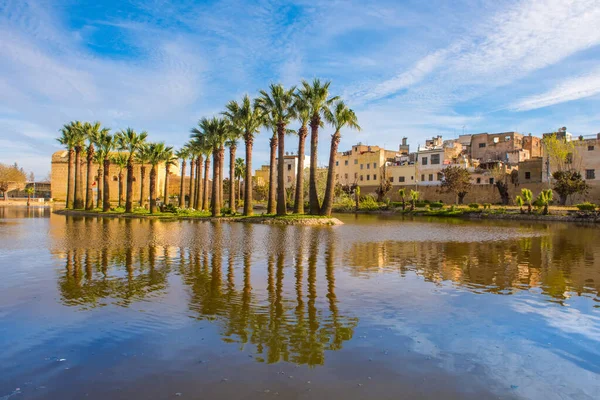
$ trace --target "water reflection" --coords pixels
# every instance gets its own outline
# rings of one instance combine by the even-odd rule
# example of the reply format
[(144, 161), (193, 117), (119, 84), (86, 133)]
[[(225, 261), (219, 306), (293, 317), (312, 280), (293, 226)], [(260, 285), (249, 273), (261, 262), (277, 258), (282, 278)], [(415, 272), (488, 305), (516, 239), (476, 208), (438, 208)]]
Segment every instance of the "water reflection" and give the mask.
[[(313, 366), (324, 364), (326, 351), (342, 349), (344, 342), (352, 338), (358, 319), (340, 312), (335, 284), (336, 236), (335, 230), (286, 227), (271, 227), (265, 235), (265, 228), (247, 224), (191, 223), (186, 227), (149, 221), (141, 228), (138, 221), (85, 219), (68, 222), (64, 238), (54, 255), (64, 259), (65, 267), (58, 280), (62, 303), (84, 309), (111, 304), (126, 307), (134, 302), (165, 294), (169, 285), (169, 275), (178, 275), (189, 294), (188, 303), (191, 317), (216, 324), (223, 341), (237, 344), (240, 349), (252, 353), (256, 361), (270, 363), (284, 361)], [(174, 247), (162, 241), (168, 237), (167, 230), (175, 226), (195, 232), (189, 247)], [(117, 243), (115, 237), (124, 238)]]

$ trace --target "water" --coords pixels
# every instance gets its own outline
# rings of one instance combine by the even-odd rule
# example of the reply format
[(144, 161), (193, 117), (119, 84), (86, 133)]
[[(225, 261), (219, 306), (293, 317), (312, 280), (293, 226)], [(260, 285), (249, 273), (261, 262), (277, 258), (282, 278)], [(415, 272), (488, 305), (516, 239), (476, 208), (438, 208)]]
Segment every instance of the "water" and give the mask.
[(74, 218), (55, 215), (44, 209), (0, 208), (0, 399), (129, 399), (133, 398), (252, 399), (256, 398), (311, 399), (403, 399), (599, 399), (600, 391), (600, 228), (562, 224), (414, 219), (378, 216), (340, 216), (346, 224), (338, 227), (287, 227), (224, 223)]

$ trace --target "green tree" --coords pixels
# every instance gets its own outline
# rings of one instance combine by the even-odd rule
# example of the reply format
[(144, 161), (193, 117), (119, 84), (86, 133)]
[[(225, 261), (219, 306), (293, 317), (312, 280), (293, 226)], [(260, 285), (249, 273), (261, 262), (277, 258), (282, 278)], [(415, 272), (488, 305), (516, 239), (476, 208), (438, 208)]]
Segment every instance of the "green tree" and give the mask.
[(82, 165), (81, 155), (84, 148), (85, 137), (84, 133), (83, 124), (79, 121), (74, 121), (70, 123), (73, 135), (73, 144), (75, 153), (74, 186), (73, 209), (84, 209), (83, 190)]
[(4, 201), (8, 200), (7, 199), (7, 193), (11, 185), (21, 186), (25, 184), (27, 178), (25, 173), (23, 169), (19, 168), (17, 164), (12, 165), (0, 164), (0, 190), (3, 194)]
[(515, 203), (519, 206), (521, 215), (522, 214), (524, 214), (523, 206), (524, 204), (524, 200), (521, 195), (517, 195), (515, 199)]
[(184, 186), (185, 178), (185, 171), (187, 158), (190, 156), (190, 150), (188, 145), (186, 144), (175, 153), (176, 157), (181, 161), (181, 168), (180, 185), (178, 205), (179, 208), (183, 208), (185, 205), (185, 190)]
[(27, 207), (30, 207), (30, 201), (31, 197), (35, 194), (35, 189), (33, 185), (32, 185), (24, 189), (27, 194)]
[(406, 198), (406, 190), (403, 188), (402, 188), (398, 190), (399, 199), (400, 197), (402, 204), (402, 210), (405, 211), (406, 205), (405, 196)]
[(90, 210), (94, 208), (93, 189), (94, 176), (93, 169), (95, 150), (95, 145), (102, 134), (107, 134), (110, 130), (107, 128), (102, 128), (100, 122), (97, 121), (93, 123), (85, 122), (83, 125), (83, 134), (88, 143), (86, 150), (87, 167), (86, 172), (86, 185), (85, 208), (86, 210)]
[(178, 158), (175, 154), (172, 147), (166, 147), (163, 156), (163, 161), (165, 165), (165, 170), (164, 193), (163, 202), (165, 205), (169, 204), (169, 192), (170, 168), (175, 165), (176, 165)]
[(329, 164), (326, 188), (323, 204), (321, 211), (321, 215), (330, 216), (332, 210), (334, 194), (335, 176), (335, 160), (339, 143), (341, 138), (341, 129), (346, 127), (360, 131), (360, 127), (356, 115), (353, 110), (347, 107), (343, 101), (338, 101), (331, 111), (328, 107), (324, 112), (325, 120), (336, 130), (332, 136), (330, 150)]
[(74, 165), (75, 153), (74, 148), (76, 141), (76, 134), (74, 131), (72, 123), (66, 124), (60, 129), (61, 135), (57, 140), (61, 145), (65, 146), (68, 152), (67, 186), (65, 208), (73, 208), (75, 179), (74, 174)]
[(589, 186), (578, 171), (574, 170), (560, 170), (555, 172), (552, 174), (553, 180), (553, 189), (559, 194), (559, 201), (561, 205), (565, 205), (569, 196), (576, 194), (585, 194), (589, 190)]
[(124, 177), (123, 170), (127, 168), (128, 160), (127, 154), (122, 153), (118, 152), (120, 153), (113, 154), (111, 158), (111, 162), (117, 166), (118, 170), (118, 207), (122, 207), (124, 201), (123, 196), (124, 190), (123, 186)]
[(244, 181), (244, 215), (249, 216), (253, 214), (253, 207), (252, 192), (253, 188), (252, 181), (252, 153), (254, 138), (259, 131), (263, 124), (263, 114), (262, 110), (254, 105), (248, 95), (245, 95), (241, 102), (231, 101), (226, 105), (226, 110), (223, 114), (230, 120), (242, 131), (245, 144), (245, 153), (246, 167)]
[(115, 147), (115, 143), (114, 136), (105, 131), (98, 137), (97, 146), (97, 152), (100, 157), (102, 157), (103, 171), (103, 176), (102, 180), (103, 186), (103, 196), (102, 207), (103, 211), (108, 211), (110, 208), (110, 175), (111, 153)]
[(288, 131), (287, 127), (291, 121), (295, 118), (295, 110), (293, 106), (295, 98), (294, 93), (296, 88), (285, 89), (282, 84), (271, 84), (268, 92), (264, 90), (260, 91), (261, 96), (256, 101), (256, 105), (265, 114), (269, 115), (272, 122), (277, 128), (278, 151), (277, 172), (277, 215), (287, 215), (286, 202), (285, 179), (285, 158), (285, 135)]
[(137, 148), (135, 155), (135, 160), (140, 166), (140, 193), (139, 206), (144, 207), (145, 200), (146, 198), (145, 194), (146, 170), (146, 166), (149, 162), (150, 158), (150, 151), (148, 143), (144, 143)]
[(411, 190), (410, 192), (411, 206), (411, 211), (414, 211), (416, 206), (416, 202), (419, 200), (420, 194), (418, 191)]
[(549, 212), (549, 204), (552, 202), (553, 198), (553, 193), (551, 189), (546, 189), (548, 190), (543, 190), (538, 196), (536, 200), (537, 205), (544, 208), (543, 209), (542, 214), (546, 216)]
[(119, 132), (117, 142), (120, 149), (126, 153), (127, 157), (127, 181), (126, 194), (125, 211), (129, 213), (133, 211), (133, 190), (134, 168), (134, 160), (136, 152), (143, 144), (145, 142), (148, 135), (145, 131), (138, 134), (135, 130), (128, 128), (126, 130), (122, 130)]
[(310, 148), (311, 152), (309, 179), (309, 209), (310, 214), (316, 215), (320, 214), (320, 207), (318, 195), (317, 184), (318, 143), (318, 131), (322, 124), (321, 119), (324, 113), (333, 103), (339, 99), (337, 96), (333, 97), (329, 97), (329, 87), (331, 83), (328, 81), (323, 83), (318, 79), (314, 79), (312, 83), (303, 80), (297, 94), (307, 101), (310, 111), (311, 144)]
[(148, 145), (149, 157), (149, 162), (151, 166), (150, 175), (150, 213), (155, 213), (156, 211), (157, 192), (156, 181), (157, 181), (158, 165), (167, 161), (170, 156), (172, 156), (172, 147), (166, 147), (164, 143), (161, 142), (157, 143), (151, 143)]
[(442, 177), (441, 188), (442, 193), (453, 193), (456, 197), (457, 204), (463, 204), (464, 198), (471, 188), (471, 175), (467, 169), (459, 166), (449, 166), (441, 170)]
[(521, 197), (524, 204), (527, 204), (528, 208), (528, 213), (531, 214), (532, 210), (532, 205), (533, 195), (531, 191), (531, 190), (525, 188), (521, 190)]
[(295, 95), (295, 100), (294, 105), (296, 116), (300, 123), (300, 127), (298, 130), (298, 161), (295, 187), (296, 187), (293, 212), (296, 214), (304, 214), (304, 209), (305, 194), (304, 187), (304, 175), (305, 143), (308, 132), (308, 125), (312, 116), (311, 111), (310, 100), (306, 96), (306, 91), (299, 90)]
[(240, 200), (241, 192), (241, 180), (244, 175), (245, 167), (244, 159), (242, 158), (237, 158), (235, 161), (235, 177), (237, 181), (236, 200), (238, 201)]

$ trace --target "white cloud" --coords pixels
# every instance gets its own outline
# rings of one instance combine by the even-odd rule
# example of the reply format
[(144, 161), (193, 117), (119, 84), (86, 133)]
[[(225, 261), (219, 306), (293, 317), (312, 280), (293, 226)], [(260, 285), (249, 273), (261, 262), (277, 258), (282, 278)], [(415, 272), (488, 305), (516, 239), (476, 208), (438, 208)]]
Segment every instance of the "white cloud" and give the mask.
[(592, 72), (576, 77), (567, 79), (552, 89), (541, 94), (528, 97), (515, 103), (510, 106), (511, 109), (517, 111), (524, 111), (537, 109), (557, 104), (593, 96), (600, 93), (600, 68)]

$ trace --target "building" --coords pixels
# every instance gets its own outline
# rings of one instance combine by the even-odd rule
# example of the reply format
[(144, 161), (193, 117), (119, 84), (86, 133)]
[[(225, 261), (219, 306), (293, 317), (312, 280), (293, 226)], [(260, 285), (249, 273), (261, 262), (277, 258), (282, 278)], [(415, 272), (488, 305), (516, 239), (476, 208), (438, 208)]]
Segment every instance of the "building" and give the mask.
[(533, 157), (538, 157), (542, 155), (542, 144), (540, 138), (531, 136), (525, 136), (517, 132), (504, 132), (500, 133), (482, 133), (471, 135), (470, 153), (471, 159), (483, 162), (496, 161), (500, 161), (512, 165), (517, 165), (519, 162), (527, 160)]
[(34, 191), (32, 198), (51, 199), (51, 182), (28, 182), (22, 187), (17, 186), (12, 190), (7, 191), (7, 198), (25, 198), (29, 195), (26, 190), (31, 187), (33, 187)]
[[(68, 151), (64, 150), (53, 153), (51, 161), (51, 197), (58, 201), (65, 201), (66, 197), (68, 174)], [(123, 173), (123, 191), (126, 192), (126, 168), (120, 172), (118, 166), (111, 164), (109, 171), (109, 181), (110, 198), (111, 202), (118, 202), (119, 178), (119, 174)], [(139, 201), (140, 195), (141, 165), (137, 163), (134, 164), (133, 193), (134, 200)], [(162, 197), (164, 193), (164, 184), (166, 172), (165, 166), (161, 163), (158, 167), (157, 182), (157, 196)], [(144, 198), (149, 199), (149, 177), (151, 166), (147, 164), (144, 182)], [(170, 180), (175, 179), (180, 181), (180, 166), (177, 164), (170, 167)], [(96, 192), (99, 185), (102, 181), (98, 179), (98, 165), (94, 163), (94, 170), (92, 171), (94, 175), (94, 198), (96, 198)], [(83, 162), (81, 166), (83, 179), (83, 184), (84, 188), (83, 192), (85, 198), (85, 189), (87, 173), (87, 162)], [(127, 195), (123, 192), (123, 199)]]
[[(284, 180), (286, 188), (295, 187), (299, 159), (298, 155), (290, 154), (289, 153), (284, 156)], [(259, 170), (255, 170), (253, 184), (259, 186), (267, 186), (269, 182), (270, 165), (262, 165)], [(306, 171), (310, 166), (310, 156), (304, 156), (304, 167)], [(277, 167), (275, 167), (274, 179), (277, 181)]]
[(359, 143), (353, 146), (351, 150), (337, 153), (335, 164), (335, 177), (337, 182), (344, 186), (363, 185), (378, 185), (381, 178), (381, 168), (388, 163), (394, 163), (398, 157), (408, 152), (408, 146), (405, 139), (402, 146), (401, 144), (398, 151), (384, 149), (378, 146), (370, 146)]

